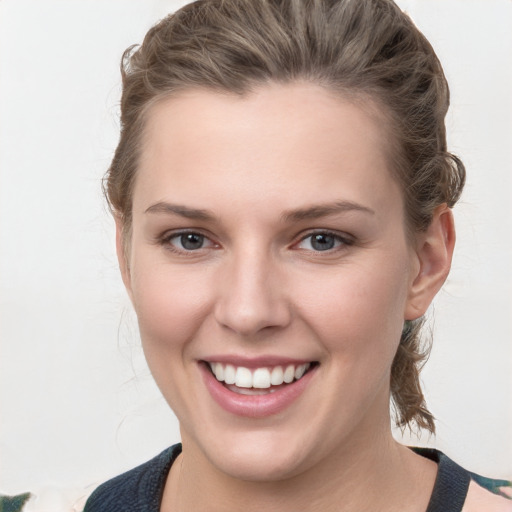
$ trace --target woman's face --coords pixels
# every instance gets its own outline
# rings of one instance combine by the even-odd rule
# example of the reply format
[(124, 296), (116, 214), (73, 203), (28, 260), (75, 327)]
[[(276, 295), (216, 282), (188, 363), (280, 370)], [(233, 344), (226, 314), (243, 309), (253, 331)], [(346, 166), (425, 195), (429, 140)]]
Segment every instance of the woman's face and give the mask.
[(243, 97), (202, 90), (189, 91), (155, 104), (149, 112), (133, 199), (133, 231), (123, 275), (137, 314), (145, 353), (156, 382), (179, 419), (184, 445), (201, 460), (232, 476), (256, 480), (280, 479), (306, 471), (322, 461), (346, 455), (377, 435), (389, 432), (389, 383), (391, 366), (405, 318), (412, 318), (411, 290), (420, 266), (417, 254), (407, 243), (401, 190), (390, 173), (386, 156), (386, 126), (363, 110), (315, 85), (266, 85)]

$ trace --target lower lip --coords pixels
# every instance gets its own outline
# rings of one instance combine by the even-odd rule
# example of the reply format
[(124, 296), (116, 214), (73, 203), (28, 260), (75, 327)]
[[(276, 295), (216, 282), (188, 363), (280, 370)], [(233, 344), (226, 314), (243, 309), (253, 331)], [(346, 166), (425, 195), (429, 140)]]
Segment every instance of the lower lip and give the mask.
[(261, 418), (277, 414), (291, 405), (294, 401), (298, 399), (310, 382), (316, 370), (316, 367), (307, 372), (302, 378), (279, 389), (271, 393), (260, 395), (243, 395), (232, 391), (227, 388), (213, 376), (206, 363), (200, 363), (200, 367), (205, 384), (213, 399), (225, 410), (235, 415), (256, 418)]

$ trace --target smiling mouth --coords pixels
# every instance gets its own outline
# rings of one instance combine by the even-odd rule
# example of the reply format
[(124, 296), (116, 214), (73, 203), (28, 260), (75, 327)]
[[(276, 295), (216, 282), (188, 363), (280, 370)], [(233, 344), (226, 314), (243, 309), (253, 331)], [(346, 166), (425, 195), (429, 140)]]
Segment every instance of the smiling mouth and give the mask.
[(218, 362), (206, 362), (216, 380), (224, 384), (226, 388), (233, 392), (244, 395), (261, 395), (273, 393), (299, 380), (314, 367), (319, 363), (314, 362), (299, 364), (278, 365), (270, 367), (263, 367), (251, 369), (241, 366), (235, 366), (231, 364), (225, 364)]

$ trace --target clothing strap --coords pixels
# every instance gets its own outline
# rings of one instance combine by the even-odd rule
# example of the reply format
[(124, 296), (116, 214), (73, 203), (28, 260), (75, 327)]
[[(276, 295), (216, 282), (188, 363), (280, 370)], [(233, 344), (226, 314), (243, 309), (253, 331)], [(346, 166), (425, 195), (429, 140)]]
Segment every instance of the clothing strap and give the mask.
[(461, 512), (466, 499), (471, 479), (469, 472), (464, 469), (442, 453), (438, 452), (429, 457), (428, 450), (422, 450), (422, 454), (433, 459), (438, 459), (438, 471), (432, 495), (426, 512)]

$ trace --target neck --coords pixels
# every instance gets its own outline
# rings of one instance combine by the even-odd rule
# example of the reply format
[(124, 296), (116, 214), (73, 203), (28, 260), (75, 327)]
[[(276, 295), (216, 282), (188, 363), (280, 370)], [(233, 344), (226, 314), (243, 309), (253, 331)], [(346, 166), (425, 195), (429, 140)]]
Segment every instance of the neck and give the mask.
[(387, 511), (396, 510), (397, 503), (401, 504), (401, 511), (425, 511), (434, 482), (436, 471), (435, 465), (395, 442), (389, 429), (385, 434), (374, 437), (371, 443), (356, 434), (345, 446), (351, 447), (334, 451), (329, 458), (299, 474), (280, 481), (248, 481), (235, 478), (220, 471), (208, 462), (202, 453), (195, 445), (184, 438), (184, 450), (173, 466), (166, 487), (162, 504), (162, 511), (208, 510), (214, 512), (277, 510), (284, 512), (317, 510), (343, 512), (358, 512), (362, 510), (372, 510)]

